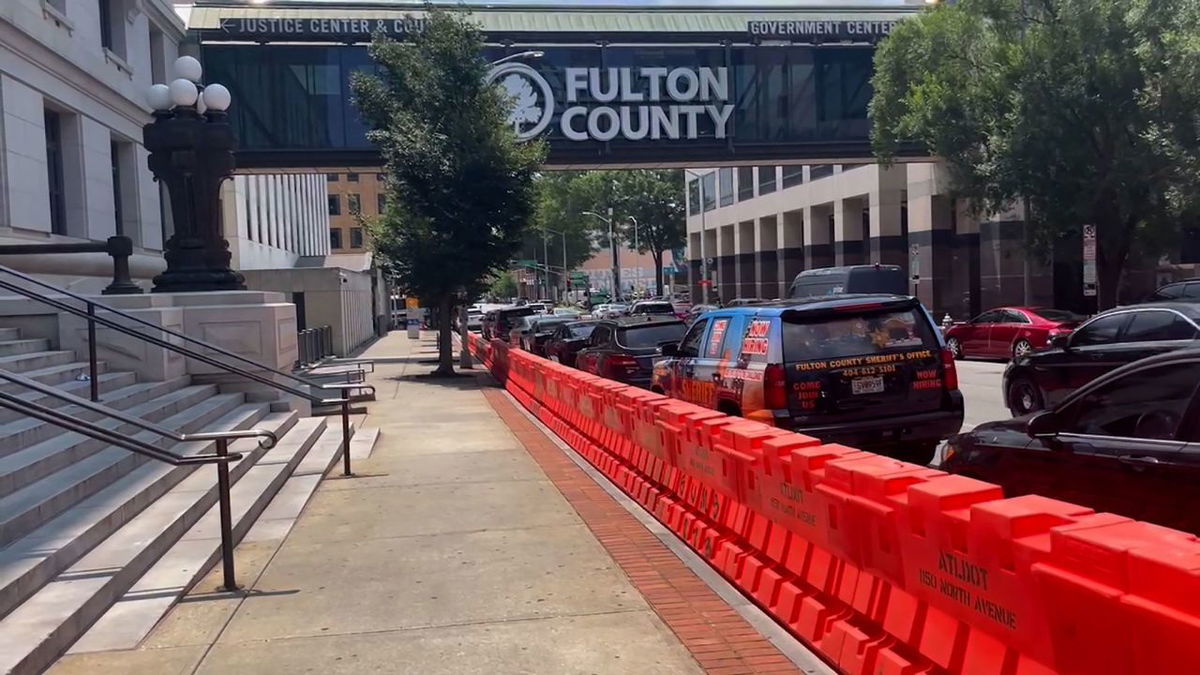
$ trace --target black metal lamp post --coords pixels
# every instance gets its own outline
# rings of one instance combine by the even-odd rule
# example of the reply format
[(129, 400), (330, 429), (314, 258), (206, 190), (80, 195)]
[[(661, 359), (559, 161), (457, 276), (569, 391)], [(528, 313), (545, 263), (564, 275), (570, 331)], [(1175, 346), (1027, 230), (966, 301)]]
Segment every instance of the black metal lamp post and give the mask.
[(245, 290), (244, 277), (230, 268), (231, 254), (222, 232), (219, 193), (221, 183), (232, 176), (235, 166), (233, 151), (235, 140), (226, 113), (231, 97), (227, 88), (217, 83), (198, 88), (202, 72), (200, 63), (189, 55), (175, 61), (174, 70), (177, 78), (168, 85), (156, 84), (150, 88), (149, 101), (154, 110), (154, 121), (144, 126), (144, 144), (149, 152), (148, 166), (157, 179), (167, 186), (175, 231), (165, 244), (166, 270), (154, 278), (153, 292), (179, 292)]

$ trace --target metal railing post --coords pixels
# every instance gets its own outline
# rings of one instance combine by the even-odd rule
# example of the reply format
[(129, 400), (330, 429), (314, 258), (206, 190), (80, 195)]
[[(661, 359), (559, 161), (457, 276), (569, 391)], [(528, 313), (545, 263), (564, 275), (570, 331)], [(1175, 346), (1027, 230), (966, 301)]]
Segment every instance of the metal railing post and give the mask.
[(96, 402), (100, 402), (97, 357), (95, 314), (95, 307), (93, 303), (87, 301), (86, 305), (88, 317), (87, 323), (88, 335), (88, 345), (89, 367), (90, 380), (89, 384), (90, 396), (91, 401)]
[[(238, 589), (235, 576), (234, 559), (234, 549), (231, 508), (229, 467), (227, 458), (217, 461), (218, 481), (218, 492), (223, 568), (224, 590), (229, 591), (234, 591)], [(228, 457), (228, 440), (220, 437), (216, 441), (216, 454), (223, 459)]]
[(350, 437), (351, 439), (350, 424), (350, 404), (348, 390), (341, 405), (342, 427), (343, 443), (344, 449), (343, 460), (344, 476), (351, 476)]

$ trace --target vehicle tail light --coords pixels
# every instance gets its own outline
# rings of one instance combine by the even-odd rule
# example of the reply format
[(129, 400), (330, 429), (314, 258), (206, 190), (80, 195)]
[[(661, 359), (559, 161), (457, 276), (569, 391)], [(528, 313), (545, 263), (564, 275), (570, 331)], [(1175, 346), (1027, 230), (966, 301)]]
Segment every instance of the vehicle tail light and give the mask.
[(944, 388), (949, 391), (958, 390), (958, 379), (954, 355), (950, 349), (945, 348), (941, 350), (944, 375)]
[(764, 375), (764, 404), (767, 409), (778, 410), (788, 408), (786, 373), (784, 366), (779, 364), (771, 364), (766, 367)]
[(606, 376), (611, 377), (616, 377), (636, 372), (639, 367), (637, 360), (633, 357), (625, 354), (614, 354), (609, 356), (605, 360), (605, 366)]

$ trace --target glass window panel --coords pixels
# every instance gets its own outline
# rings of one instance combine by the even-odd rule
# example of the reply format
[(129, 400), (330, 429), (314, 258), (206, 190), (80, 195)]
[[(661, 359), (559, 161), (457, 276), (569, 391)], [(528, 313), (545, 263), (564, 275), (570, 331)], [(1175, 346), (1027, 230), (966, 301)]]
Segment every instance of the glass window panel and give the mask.
[(738, 194), (738, 201), (742, 201), (753, 198), (755, 194), (755, 188), (754, 167), (739, 167), (737, 170)]
[(723, 168), (719, 170), (719, 191), (720, 206), (727, 206), (734, 203), (734, 184), (733, 186), (734, 177), (732, 168)]
[(758, 169), (758, 183), (760, 195), (768, 194), (776, 190), (776, 166), (760, 166)]
[(705, 211), (713, 210), (716, 205), (716, 172), (711, 172), (702, 176), (703, 193), (702, 195), (703, 207)]

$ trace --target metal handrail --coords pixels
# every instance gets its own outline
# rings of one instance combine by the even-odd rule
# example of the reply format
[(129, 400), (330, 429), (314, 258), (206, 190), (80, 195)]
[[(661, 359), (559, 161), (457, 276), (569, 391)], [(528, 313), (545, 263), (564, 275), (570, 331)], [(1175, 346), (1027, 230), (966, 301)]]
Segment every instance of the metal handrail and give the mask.
[[(80, 407), (132, 425), (166, 438), (181, 442), (203, 441), (219, 439), (259, 438), (259, 446), (264, 449), (269, 449), (277, 445), (278, 439), (276, 433), (263, 429), (255, 429), (192, 433), (184, 434), (74, 395), (62, 390), (5, 370), (0, 369), (0, 378)], [(59, 416), (64, 414), (59, 410)]]
[[(374, 388), (369, 384), (359, 387), (350, 387), (345, 384), (324, 384), (307, 380), (303, 377), (262, 364), (221, 347), (169, 328), (151, 323), (145, 319), (97, 301), (59, 287), (0, 264), (0, 272), (13, 276), (27, 283), (31, 283), (54, 292), (90, 305), (143, 325), (160, 333), (165, 333), (212, 351), (260, 370), (264, 370), (316, 389), (371, 389), (374, 393)], [(27, 298), (44, 301), (48, 304), (53, 304), (63, 310), (71, 312), (78, 316), (83, 311), (69, 305), (65, 305), (4, 280), (0, 280), (0, 286), (23, 295)], [(149, 336), (118, 324), (108, 326), (128, 335), (144, 337)], [(321, 400), (296, 388), (288, 391), (316, 402), (338, 402), (333, 400)], [(234, 366), (226, 364), (226, 369), (238, 375), (248, 375), (247, 372), (240, 372), (233, 370)], [(280, 384), (268, 382), (274, 386), (281, 388)], [(100, 317), (96, 317), (96, 322), (104, 322)], [(177, 349), (182, 348), (177, 345), (169, 345)], [(184, 355), (193, 358), (190, 353)]]
[[(0, 278), (0, 287), (71, 314), (85, 318), (88, 323), (89, 360), (91, 373), (91, 397), (93, 401), (99, 401), (95, 327), (98, 324), (124, 334), (183, 355), (208, 365), (321, 405), (340, 405), (343, 441), (343, 469), (346, 476), (352, 475), (350, 453), (350, 396), (345, 392), (353, 390), (375, 393), (373, 385), (358, 383), (319, 383), (265, 365), (221, 347), (163, 326), (156, 325), (146, 320), (111, 306), (58, 287), (0, 264), (0, 271), (31, 285), (46, 289), (84, 303), (84, 310), (54, 298), (41, 294)], [(299, 383), (312, 389), (340, 391), (341, 395), (337, 398), (325, 399), (308, 392), (214, 358), (202, 352), (139, 331), (95, 314), (98, 308), (153, 330), (196, 345), (264, 372)]]
[[(24, 400), (15, 394), (0, 391), (0, 407), (4, 407), (59, 427), (153, 459), (177, 466), (217, 464), (218, 502), (220, 525), (224, 588), (230, 591), (237, 590), (234, 558), (233, 553), (234, 545), (232, 524), (231, 487), (229, 472), (229, 462), (243, 459), (243, 454), (229, 452), (228, 445), (232, 433), (192, 434), (190, 440), (212, 440), (215, 445), (215, 453), (184, 456), (169, 452), (133, 437), (126, 436), (88, 421), (70, 417), (61, 411)], [(134, 424), (145, 426), (139, 421)], [(157, 432), (156, 428), (146, 430)]]
[(239, 453), (227, 454), (177, 455), (137, 439), (97, 425), (88, 421), (66, 416), (61, 411), (25, 400), (14, 394), (0, 391), (0, 407), (5, 407), (49, 423), (157, 460), (178, 466), (238, 460), (243, 456)]

